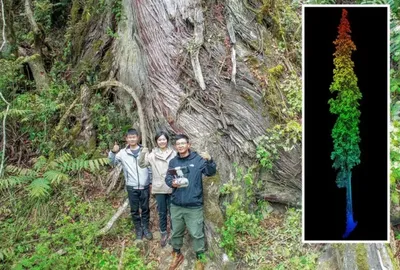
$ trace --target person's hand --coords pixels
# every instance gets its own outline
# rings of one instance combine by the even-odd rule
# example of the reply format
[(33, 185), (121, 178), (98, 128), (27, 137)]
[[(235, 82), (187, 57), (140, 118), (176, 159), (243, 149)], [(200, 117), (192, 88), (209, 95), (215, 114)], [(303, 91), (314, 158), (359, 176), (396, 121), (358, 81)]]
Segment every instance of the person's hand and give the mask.
[(179, 186), (176, 181), (177, 180), (173, 180), (172, 183), (172, 187), (176, 188), (180, 187)]
[(118, 142), (115, 142), (112, 150), (113, 153), (117, 153), (119, 150), (120, 149), (118, 144), (116, 143)]
[(203, 159), (208, 160), (212, 159), (211, 158), (211, 157), (208, 152), (203, 152), (201, 153), (200, 154), (200, 155)]

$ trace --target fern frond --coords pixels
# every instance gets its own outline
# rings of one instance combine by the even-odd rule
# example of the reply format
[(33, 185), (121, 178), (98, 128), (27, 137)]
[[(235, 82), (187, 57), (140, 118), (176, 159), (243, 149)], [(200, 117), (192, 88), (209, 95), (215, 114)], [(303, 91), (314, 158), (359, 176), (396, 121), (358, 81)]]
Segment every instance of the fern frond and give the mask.
[(30, 192), (30, 194), (32, 197), (41, 198), (45, 197), (48, 195), (51, 188), (47, 179), (43, 178), (38, 178), (31, 182), (31, 184), (27, 187)]
[(2, 261), (12, 257), (13, 255), (14, 257), (14, 251), (12, 247), (8, 247), (10, 248), (6, 248), (0, 249), (0, 261)]
[[(31, 110), (27, 110), (13, 109), (9, 109), (7, 115), (7, 117), (15, 117), (28, 116), (32, 114), (34, 112)], [(7, 111), (1, 111), (0, 114), (0, 118), (3, 118), (5, 116), (6, 112)]]
[(11, 165), (7, 165), (7, 166), (5, 169), (5, 171), (9, 173), (14, 175), (25, 176), (37, 176), (37, 172), (31, 169), (18, 167), (16, 166)]
[(89, 170), (93, 172), (100, 169), (101, 166), (107, 166), (109, 161), (108, 158), (100, 158), (98, 159), (89, 160), (81, 159), (74, 159), (68, 162), (62, 164), (57, 168), (62, 172), (75, 172), (83, 170)]
[(97, 160), (99, 161), (101, 166), (107, 166), (109, 163), (109, 159), (107, 158), (101, 158)]
[(364, 0), (359, 4), (365, 5), (380, 4), (387, 4), (387, 1), (385, 0)]
[(43, 156), (39, 156), (36, 161), (33, 167), (35, 171), (38, 171), (44, 167), (44, 164), (45, 166), (47, 162), (47, 158)]
[(51, 184), (58, 184), (62, 181), (67, 181), (69, 180), (69, 176), (68, 175), (63, 173), (59, 171), (49, 170), (50, 171), (46, 171), (43, 175), (43, 177), (47, 179)]
[(63, 164), (72, 160), (73, 160), (73, 157), (68, 153), (64, 153), (54, 160), (57, 164)]
[(12, 188), (21, 184), (24, 183), (28, 182), (34, 178), (30, 176), (9, 176), (9, 177), (2, 179), (0, 179), (0, 190), (9, 189), (7, 188)]

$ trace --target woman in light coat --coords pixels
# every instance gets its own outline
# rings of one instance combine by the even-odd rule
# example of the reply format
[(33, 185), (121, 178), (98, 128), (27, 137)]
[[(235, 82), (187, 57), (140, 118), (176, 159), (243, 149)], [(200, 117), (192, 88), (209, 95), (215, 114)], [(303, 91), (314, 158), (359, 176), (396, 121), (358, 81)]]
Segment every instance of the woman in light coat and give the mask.
[[(159, 224), (161, 235), (161, 246), (165, 248), (168, 239), (167, 226), (167, 216), (170, 216), (170, 201), (172, 189), (165, 184), (165, 179), (168, 168), (169, 161), (176, 156), (176, 151), (169, 146), (169, 137), (167, 133), (163, 131), (161, 131), (156, 134), (155, 139), (157, 146), (149, 153), (148, 148), (143, 148), (139, 157), (139, 166), (143, 168), (151, 166), (152, 174), (152, 186), (151, 191), (155, 196), (157, 203), (157, 208), (159, 216)], [(172, 223), (170, 220), (170, 227), (172, 231)]]

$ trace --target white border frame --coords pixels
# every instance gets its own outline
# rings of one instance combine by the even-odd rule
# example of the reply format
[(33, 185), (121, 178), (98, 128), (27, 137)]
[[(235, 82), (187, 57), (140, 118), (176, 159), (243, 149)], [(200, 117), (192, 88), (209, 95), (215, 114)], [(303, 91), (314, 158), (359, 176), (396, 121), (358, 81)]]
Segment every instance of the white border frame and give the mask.
[[(345, 243), (349, 244), (356, 243), (390, 243), (390, 14), (390, 4), (385, 4), (362, 5), (358, 4), (342, 4), (329, 5), (321, 4), (317, 5), (311, 4), (303, 4), (302, 7), (302, 243)], [(305, 202), (304, 198), (305, 192), (304, 170), (305, 166), (305, 157), (304, 153), (305, 149), (305, 105), (304, 107), (305, 99), (304, 89), (305, 85), (304, 75), (305, 67), (304, 47), (305, 39), (305, 7), (314, 7), (325, 8), (333, 7), (337, 8), (348, 7), (354, 8), (373, 7), (387, 7), (387, 167), (387, 209), (387, 240), (383, 241), (349, 241), (343, 240), (339, 241), (325, 240), (327, 241), (319, 240), (305, 240), (305, 233), (304, 228), (305, 222), (304, 218), (305, 214)]]

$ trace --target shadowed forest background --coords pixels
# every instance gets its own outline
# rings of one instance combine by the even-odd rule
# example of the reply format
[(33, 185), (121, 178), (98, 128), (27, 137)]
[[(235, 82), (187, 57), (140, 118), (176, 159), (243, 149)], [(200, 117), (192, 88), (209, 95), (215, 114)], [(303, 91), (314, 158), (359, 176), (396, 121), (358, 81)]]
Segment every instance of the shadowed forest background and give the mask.
[[(2, 121), (0, 179), (0, 269), (165, 269), (170, 261), (170, 249), (159, 247), (158, 223), (155, 200), (151, 198), (151, 224), (155, 240), (135, 242), (129, 212), (125, 210), (110, 228), (104, 226), (124, 204), (126, 193), (120, 167), (113, 168), (108, 163), (106, 154), (116, 140), (122, 146), (125, 131), (131, 127), (144, 129), (142, 143), (153, 148), (155, 132), (162, 129), (172, 134), (183, 132), (191, 138), (194, 150), (207, 150), (217, 162), (217, 176), (204, 178), (205, 206), (205, 231), (207, 242), (207, 269), (378, 269), (383, 264), (389, 269), (398, 269), (400, 231), (397, 226), (400, 222), (399, 208), (400, 154), (399, 106), (400, 82), (400, 16), (398, 2), (387, 0), (391, 7), (391, 118), (392, 165), (391, 182), (391, 244), (367, 244), (347, 245), (301, 244), (301, 136), (302, 132), (301, 49), (301, 3), (333, 4), (331, 0), (306, 2), (286, 0), (215, 0), (211, 1), (115, 0), (86, 1), (76, 0), (0, 0), (0, 47), (0, 112)], [(184, 248), (185, 260), (182, 269), (192, 269), (195, 256), (191, 250), (189, 238), (185, 238)], [(387, 3), (382, 0), (373, 3)]]

